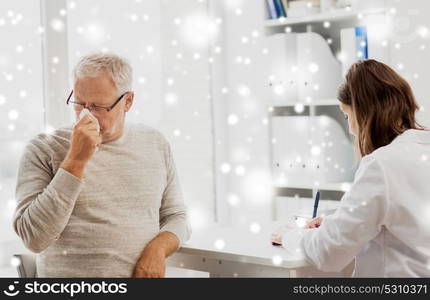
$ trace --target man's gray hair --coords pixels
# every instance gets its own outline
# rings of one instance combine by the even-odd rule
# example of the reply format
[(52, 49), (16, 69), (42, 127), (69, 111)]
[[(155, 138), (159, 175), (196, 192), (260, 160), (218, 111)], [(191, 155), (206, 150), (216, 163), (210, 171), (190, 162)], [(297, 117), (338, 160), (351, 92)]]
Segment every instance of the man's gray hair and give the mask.
[(129, 64), (127, 60), (114, 54), (104, 54), (92, 54), (82, 57), (73, 70), (75, 83), (79, 79), (91, 77), (96, 77), (103, 73), (109, 74), (115, 84), (118, 94), (120, 95), (132, 89), (133, 74), (131, 65)]

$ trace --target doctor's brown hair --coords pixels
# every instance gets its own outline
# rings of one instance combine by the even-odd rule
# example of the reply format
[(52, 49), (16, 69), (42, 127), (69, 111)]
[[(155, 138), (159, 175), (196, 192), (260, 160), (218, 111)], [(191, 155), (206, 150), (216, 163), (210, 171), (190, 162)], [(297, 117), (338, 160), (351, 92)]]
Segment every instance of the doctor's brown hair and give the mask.
[(407, 81), (386, 64), (371, 59), (360, 61), (352, 65), (348, 72), (344, 83), (339, 87), (338, 94), (339, 101), (352, 107), (352, 111), (356, 117), (358, 128), (358, 146), (361, 156), (369, 154), (380, 147), (390, 144), (397, 136), (409, 129), (416, 129), (423, 130), (424, 128), (417, 123), (415, 117), (415, 113), (419, 109), (411, 88)]

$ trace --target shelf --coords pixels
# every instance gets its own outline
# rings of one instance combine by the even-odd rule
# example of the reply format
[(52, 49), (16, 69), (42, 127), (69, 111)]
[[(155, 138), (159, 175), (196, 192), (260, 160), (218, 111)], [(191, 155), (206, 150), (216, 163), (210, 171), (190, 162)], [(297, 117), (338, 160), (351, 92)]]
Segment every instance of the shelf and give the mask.
[(271, 105), (270, 107), (274, 108), (289, 107), (296, 107), (297, 105), (310, 106), (315, 106), (313, 107), (322, 106), (339, 106), (339, 100), (335, 99), (319, 99), (321, 100), (317, 100), (310, 102), (296, 102), (288, 103), (277, 105)]
[(328, 100), (320, 100), (313, 103), (303, 103), (299, 102), (304, 106), (298, 109), (297, 104), (287, 104), (280, 106), (270, 106), (269, 113), (271, 117), (301, 117), (305, 116), (309, 117), (314, 116), (326, 116), (331, 118), (338, 122), (342, 128), (346, 136), (351, 139), (347, 122), (344, 117), (344, 116), (339, 107), (339, 100), (326, 99)]
[(314, 191), (319, 191), (321, 196), (321, 200), (325, 200), (340, 201), (347, 190), (348, 190), (352, 183), (350, 182), (342, 182), (340, 183), (326, 183), (318, 185), (298, 185), (278, 186), (274, 186), (275, 194), (276, 196), (285, 197), (295, 197), (297, 196), (303, 198), (314, 198)]
[(352, 182), (340, 182), (338, 183), (322, 183), (318, 185), (295, 184), (291, 185), (275, 185), (275, 188), (284, 188), (301, 189), (318, 190), (322, 190), (339, 191), (346, 192), (352, 184)]
[(338, 9), (326, 12), (319, 13), (303, 17), (291, 17), (275, 19), (265, 20), (265, 26), (268, 27), (303, 25), (315, 23), (319, 23), (327, 21), (332, 22), (339, 22), (347, 20), (353, 20), (361, 15), (380, 14), (385, 13), (385, 9), (381, 8), (362, 10), (354, 10), (346, 8), (344, 9)]
[[(336, 55), (341, 49), (340, 33), (342, 29), (356, 26), (365, 25), (367, 22), (367, 16), (384, 16), (387, 12), (386, 8), (364, 9), (350, 9), (339, 9), (315, 14), (302, 17), (290, 17), (273, 20), (265, 20), (264, 25), (265, 33), (267, 37), (273, 38), (273, 43), (280, 41), (284, 37), (280, 34), (289, 33), (317, 33), (323, 40), (325, 44), (315, 48), (321, 51), (326, 49), (321, 47), (327, 44), (333, 58), (336, 58)], [(296, 117), (296, 118), (325, 116), (331, 118), (340, 125), (343, 130), (346, 137), (352, 142), (352, 138), (349, 132), (348, 124), (343, 115), (339, 107), (340, 102), (335, 98), (334, 93), (326, 93), (322, 94), (314, 93), (310, 102), (306, 101), (299, 101), (298, 97), (279, 97), (273, 98), (268, 101), (268, 113), (270, 122), (278, 122), (280, 118)], [(350, 182), (338, 182), (340, 183), (302, 184), (273, 185), (274, 196), (287, 200), (297, 197), (305, 199), (314, 199), (317, 190), (321, 196), (321, 200), (329, 200), (338, 201), (342, 199), (345, 193), (353, 183)], [(287, 34), (285, 38), (286, 42), (292, 47), (294, 47), (295, 37)], [(331, 68), (320, 68), (325, 71), (330, 73)], [(269, 136), (272, 138), (272, 124), (269, 128), (270, 132)], [(342, 177), (341, 180), (349, 180), (349, 177)], [(270, 47), (277, 49), (274, 45), (269, 44)], [(285, 47), (279, 49), (286, 50), (291, 49)], [(297, 39), (302, 37), (302, 35), (297, 35)], [(276, 57), (281, 55), (275, 52)], [(329, 37), (331, 42), (327, 43)], [(276, 68), (274, 73), (278, 74)], [(324, 98), (318, 99), (318, 96)]]

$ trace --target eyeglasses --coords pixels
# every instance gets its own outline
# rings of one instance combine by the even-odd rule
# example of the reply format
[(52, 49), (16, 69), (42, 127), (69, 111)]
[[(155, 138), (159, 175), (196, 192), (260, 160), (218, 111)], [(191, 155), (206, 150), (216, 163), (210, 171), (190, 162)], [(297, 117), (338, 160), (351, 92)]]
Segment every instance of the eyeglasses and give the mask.
[[(108, 112), (112, 110), (123, 98), (128, 92), (126, 92), (120, 96), (111, 106), (107, 107), (93, 105), (86, 107), (88, 110), (92, 111), (101, 112), (103, 111)], [(70, 100), (72, 96), (74, 91), (72, 90), (70, 94), (67, 99), (66, 103), (67, 105), (72, 104), (75, 111), (80, 111), (84, 109), (86, 105), (81, 103), (80, 103)]]

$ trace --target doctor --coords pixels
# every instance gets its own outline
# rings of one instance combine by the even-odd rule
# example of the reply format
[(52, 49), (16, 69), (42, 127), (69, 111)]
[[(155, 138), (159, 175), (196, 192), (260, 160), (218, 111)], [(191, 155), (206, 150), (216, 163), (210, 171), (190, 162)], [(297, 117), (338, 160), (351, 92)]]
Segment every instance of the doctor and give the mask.
[(343, 196), (340, 206), (334, 214), (326, 217), (314, 219), (304, 228), (287, 232), (283, 235), (283, 247), (289, 251), (300, 251), (310, 263), (323, 271), (340, 271), (356, 258), (354, 277), (426, 277), (430, 275), (430, 133), (417, 124), (415, 116), (418, 107), (409, 84), (390, 67), (374, 60), (364, 60), (353, 65), (346, 76), (346, 80), (339, 90), (338, 95), (340, 107), (348, 121), (351, 134), (355, 136), (357, 149), (362, 158), (353, 183), (349, 191)]

